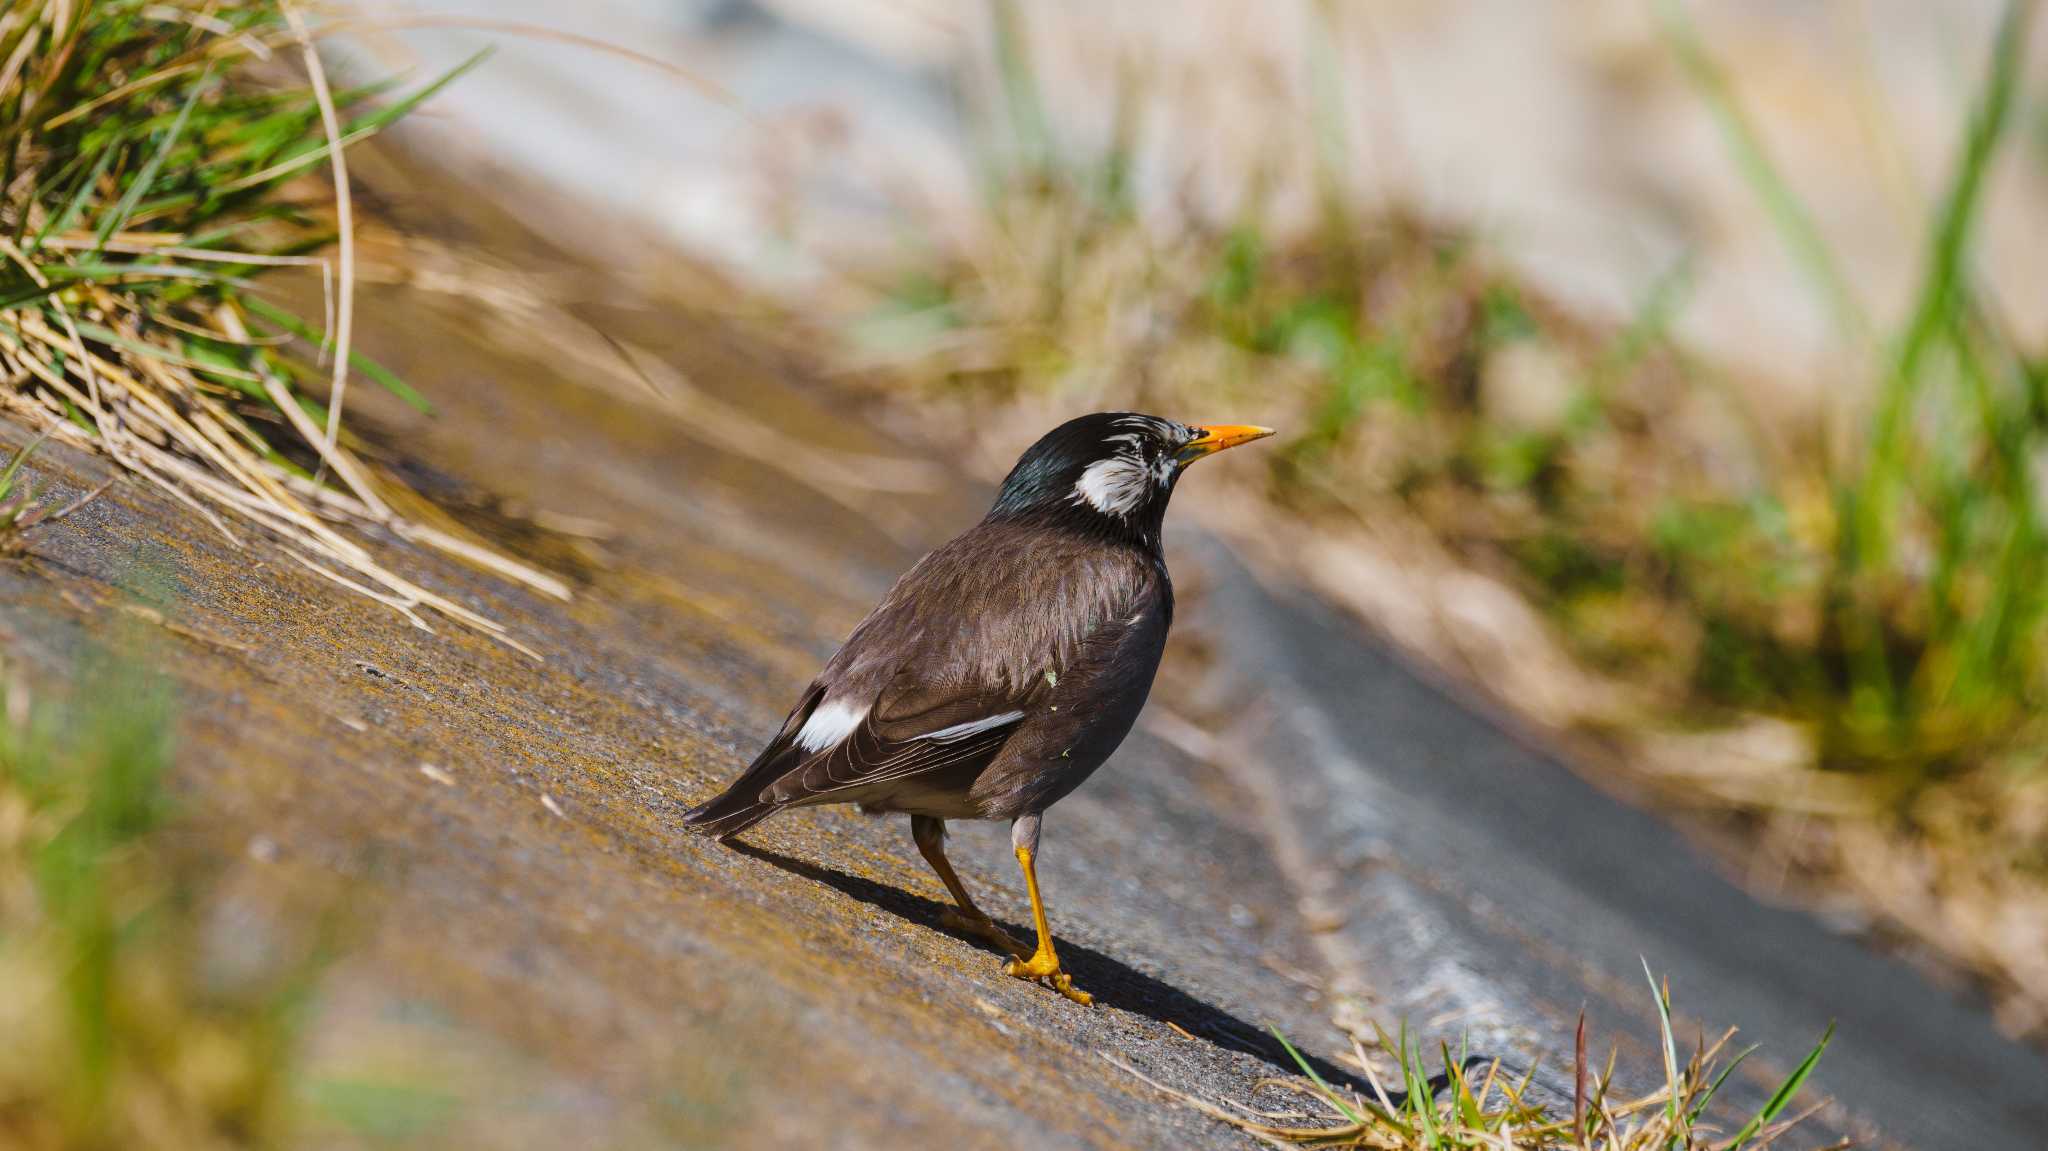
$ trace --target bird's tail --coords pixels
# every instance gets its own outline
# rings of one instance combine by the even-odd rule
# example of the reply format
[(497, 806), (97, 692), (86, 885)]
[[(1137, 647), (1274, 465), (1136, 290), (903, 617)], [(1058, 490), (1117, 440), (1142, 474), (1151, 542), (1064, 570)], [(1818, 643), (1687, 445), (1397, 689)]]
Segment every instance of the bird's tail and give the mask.
[(783, 805), (763, 798), (769, 787), (798, 764), (803, 749), (793, 746), (794, 736), (823, 696), (823, 688), (815, 682), (788, 716), (777, 735), (740, 776), (718, 795), (684, 814), (683, 820), (686, 826), (725, 841), (774, 814)]
[[(737, 785), (712, 799), (684, 813), (683, 820), (685, 826), (723, 841), (727, 840), (767, 818), (780, 809), (780, 805), (761, 801), (759, 788)], [(739, 784), (748, 782), (743, 778)]]

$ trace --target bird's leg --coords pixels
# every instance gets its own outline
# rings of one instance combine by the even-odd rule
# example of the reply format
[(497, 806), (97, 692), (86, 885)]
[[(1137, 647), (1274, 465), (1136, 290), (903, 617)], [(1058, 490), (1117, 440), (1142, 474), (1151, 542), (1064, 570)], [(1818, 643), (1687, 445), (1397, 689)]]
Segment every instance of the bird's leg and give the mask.
[(1014, 977), (1045, 981), (1060, 994), (1084, 1006), (1092, 1004), (1092, 996), (1074, 987), (1070, 976), (1062, 971), (1055, 949), (1035, 874), (1035, 856), (1041, 819), (1036, 813), (1019, 818), (1013, 825), (1013, 845), (1026, 882), (1037, 939), (1036, 951), (1029, 956), (1013, 960), (1006, 966), (1006, 973)]
[(940, 878), (957, 905), (957, 909), (947, 909), (941, 916), (941, 926), (976, 935), (1012, 955), (1021, 957), (1028, 954), (1028, 949), (1005, 932), (978, 908), (953, 869), (944, 851), (944, 821), (935, 817), (913, 814), (911, 821), (913, 839), (924, 858)]

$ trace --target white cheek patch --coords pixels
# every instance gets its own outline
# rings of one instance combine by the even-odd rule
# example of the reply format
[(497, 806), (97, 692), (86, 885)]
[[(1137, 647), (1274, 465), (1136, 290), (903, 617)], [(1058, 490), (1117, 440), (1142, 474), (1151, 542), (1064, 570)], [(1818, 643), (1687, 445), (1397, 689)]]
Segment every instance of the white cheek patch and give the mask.
[(866, 717), (867, 707), (857, 708), (843, 701), (827, 702), (816, 709), (795, 737), (795, 744), (807, 751), (816, 752), (837, 744), (857, 728)]
[(1126, 515), (1146, 499), (1153, 475), (1141, 462), (1122, 455), (1117, 455), (1091, 463), (1075, 485), (1075, 498), (1105, 514), (1121, 516)]

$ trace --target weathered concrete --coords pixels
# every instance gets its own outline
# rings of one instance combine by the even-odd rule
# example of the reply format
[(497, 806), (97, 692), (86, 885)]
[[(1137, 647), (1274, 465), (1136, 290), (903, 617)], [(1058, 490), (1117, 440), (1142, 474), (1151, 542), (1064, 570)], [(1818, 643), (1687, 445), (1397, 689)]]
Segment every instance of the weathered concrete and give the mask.
[[(915, 553), (980, 514), (971, 485), (900, 497), (899, 542), (806, 483), (801, 457), (782, 468), (720, 450), (682, 416), (594, 387), (545, 355), (553, 329), (517, 348), (491, 334), (471, 300), (408, 287), (366, 291), (358, 321), (367, 346), (439, 405), (430, 419), (358, 389), (357, 421), (386, 463), (475, 523), (578, 578), (575, 602), (563, 606), (389, 539), (376, 550), (410, 574), (509, 625), (544, 663), (447, 623), (435, 635), (308, 572), (268, 541), (237, 550), (155, 491), (125, 482), (0, 567), (0, 641), (11, 659), (54, 677), (148, 602), (168, 619), (153, 651), (179, 682), (184, 723), (177, 783), (195, 826), (246, 871), (343, 876), (365, 945), (340, 971), (320, 1048), (355, 1066), (370, 1058), (344, 1040), (394, 1015), (424, 1015), (519, 1070), (503, 1083), (448, 1087), (461, 1104), (433, 1129), (531, 1145), (573, 1129), (577, 1142), (760, 1144), (799, 1137), (806, 1146), (1239, 1146), (1242, 1137), (1178, 1107), (1097, 1057), (1112, 1052), (1167, 1080), (1242, 1099), (1286, 1061), (1262, 1030), (1269, 1020), (1329, 1050), (1313, 987), (1314, 953), (1239, 794), (1222, 774), (1143, 737), (1048, 821), (1042, 870), (1064, 958), (1099, 1004), (1092, 1012), (1001, 974), (998, 955), (937, 930), (944, 894), (912, 849), (904, 825), (836, 809), (788, 814), (728, 850), (683, 832), (678, 813), (742, 765), (825, 654)], [(592, 313), (608, 333), (669, 363), (699, 389), (793, 444), (890, 454), (854, 411), (775, 346), (718, 317), (612, 309)], [(1001, 829), (957, 826), (955, 859), (990, 911), (1020, 933), (1028, 919)], [(63, 495), (104, 475), (102, 462), (47, 447), (31, 470)], [(505, 515), (508, 507), (606, 522), (617, 536), (592, 548)], [(1170, 657), (1183, 674), (1203, 657), (1183, 646)]]

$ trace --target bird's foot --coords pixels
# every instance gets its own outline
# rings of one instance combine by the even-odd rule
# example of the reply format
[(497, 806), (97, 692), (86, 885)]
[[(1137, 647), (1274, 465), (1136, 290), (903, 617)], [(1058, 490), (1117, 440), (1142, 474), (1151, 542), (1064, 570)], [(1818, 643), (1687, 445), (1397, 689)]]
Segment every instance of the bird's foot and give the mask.
[(950, 907), (941, 913), (940, 925), (947, 930), (976, 936), (1020, 960), (1032, 953), (1029, 948), (1009, 935), (999, 926), (985, 915), (968, 913)]
[(1093, 999), (1090, 994), (1073, 986), (1072, 979), (1061, 970), (1057, 956), (1041, 949), (1029, 957), (1012, 960), (1005, 966), (1005, 973), (1013, 977), (1041, 982), (1067, 998), (1083, 1006), (1092, 1005)]

